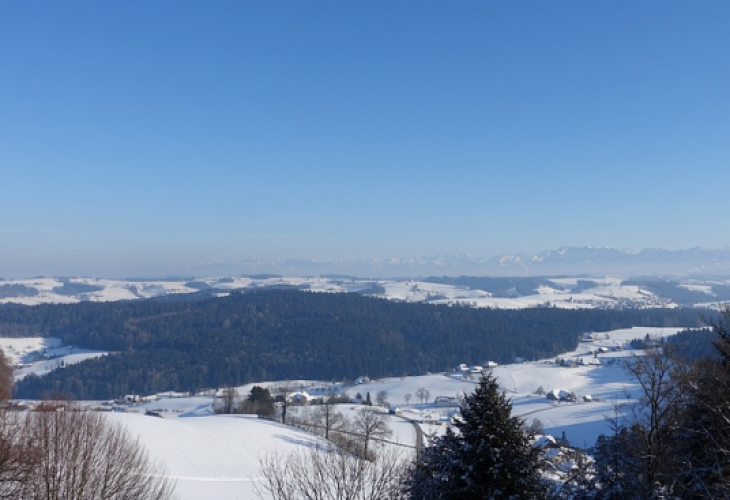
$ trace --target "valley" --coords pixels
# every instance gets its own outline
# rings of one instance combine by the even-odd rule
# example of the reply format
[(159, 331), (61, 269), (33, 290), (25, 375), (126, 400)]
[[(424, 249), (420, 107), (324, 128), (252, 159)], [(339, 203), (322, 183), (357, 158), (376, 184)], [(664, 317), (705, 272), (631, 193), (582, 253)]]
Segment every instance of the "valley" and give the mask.
[[(284, 454), (326, 445), (322, 438), (296, 428), (246, 415), (216, 415), (214, 393), (207, 391), (196, 395), (170, 393), (141, 395), (140, 402), (119, 402), (104, 406), (101, 401), (79, 401), (81, 407), (105, 409), (110, 420), (121, 424), (140, 440), (153, 459), (164, 465), (177, 486), (180, 500), (214, 497), (219, 499), (256, 498), (255, 487), (263, 492), (259, 459), (275, 452)], [(547, 434), (558, 437), (565, 436), (572, 445), (581, 448), (590, 448), (601, 433), (611, 432), (608, 418), (613, 418), (615, 405), (626, 405), (641, 396), (638, 385), (621, 365), (622, 360), (642, 355), (642, 351), (631, 347), (631, 340), (648, 336), (654, 339), (668, 338), (678, 330), (670, 328), (631, 328), (598, 333), (593, 341), (580, 343), (578, 347), (553, 358), (524, 363), (500, 365), (491, 370), (512, 401), (515, 415), (522, 416), (528, 425), (539, 418)], [(387, 393), (387, 403), (399, 410), (400, 416), (388, 415), (388, 423), (394, 434), (388, 439), (403, 446), (394, 445), (406, 459), (414, 456), (416, 440), (412, 422), (416, 422), (426, 436), (443, 434), (455, 409), (435, 405), (438, 396), (458, 397), (473, 390), (476, 375), (450, 371), (425, 375), (377, 379), (361, 384), (339, 384), (333, 390), (352, 399), (357, 395)], [(332, 385), (330, 381), (260, 381), (237, 387), (235, 392), (244, 399), (254, 385), (270, 388), (273, 395), (282, 386), (317, 395)], [(290, 419), (302, 418), (318, 408), (313, 404), (292, 404), (288, 410)], [(368, 407), (343, 402), (333, 407), (350, 419)], [(577, 394), (576, 401), (554, 401), (537, 392), (548, 393), (555, 389)], [(421, 388), (429, 392), (428, 401), (419, 401), (416, 395)], [(618, 347), (622, 349), (597, 354), (602, 347)], [(555, 363), (558, 358), (570, 361), (565, 367)], [(149, 411), (159, 414), (161, 419), (144, 415)], [(37, 345), (54, 343), (37, 339)]]

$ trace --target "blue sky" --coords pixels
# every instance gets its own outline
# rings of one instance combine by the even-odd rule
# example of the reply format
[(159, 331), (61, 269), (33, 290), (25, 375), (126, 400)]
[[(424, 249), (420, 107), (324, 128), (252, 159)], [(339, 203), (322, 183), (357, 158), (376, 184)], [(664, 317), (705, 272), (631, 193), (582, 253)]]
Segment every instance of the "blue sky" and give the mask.
[(543, 1), (187, 2), (178, 0), (153, 2), (0, 2), (0, 276), (43, 274), (104, 274), (162, 273), (169, 263), (232, 262), (248, 257), (337, 259), (465, 253), (484, 256), (582, 245), (639, 248), (721, 247), (729, 243), (727, 215), (730, 211), (730, 2)]

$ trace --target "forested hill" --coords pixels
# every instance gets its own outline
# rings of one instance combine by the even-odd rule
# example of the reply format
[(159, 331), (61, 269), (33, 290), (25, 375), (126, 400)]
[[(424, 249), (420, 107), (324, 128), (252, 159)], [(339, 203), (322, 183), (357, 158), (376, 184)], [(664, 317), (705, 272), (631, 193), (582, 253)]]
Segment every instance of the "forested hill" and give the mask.
[(306, 378), (342, 380), (364, 375), (375, 377), (441, 371), (461, 363), (510, 362), (517, 356), (534, 359), (552, 356), (576, 347), (578, 335), (586, 331), (603, 331), (632, 326), (698, 326), (700, 322), (697, 311), (648, 309), (623, 311), (538, 308), (519, 310), (498, 310), (401, 303), (349, 294), (316, 293), (281, 290), (234, 293), (225, 298), (179, 301), (148, 300), (125, 302), (23, 307), (15, 306), (0, 307), (0, 336), (56, 336), (69, 345), (116, 352), (110, 355), (57, 370), (42, 378), (30, 377), (17, 384), (17, 397), (37, 398), (42, 392), (65, 392), (82, 399), (102, 399), (129, 393), (150, 393), (168, 390), (192, 390), (264, 380)]

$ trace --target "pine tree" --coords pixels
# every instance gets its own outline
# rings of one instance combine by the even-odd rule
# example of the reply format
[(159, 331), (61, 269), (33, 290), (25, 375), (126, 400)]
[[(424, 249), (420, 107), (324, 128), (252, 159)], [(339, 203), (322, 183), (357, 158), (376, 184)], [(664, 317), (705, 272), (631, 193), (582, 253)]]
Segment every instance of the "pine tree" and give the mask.
[(712, 324), (716, 339), (714, 344), (719, 358), (700, 360), (695, 366), (695, 371), (685, 411), (684, 421), (678, 434), (682, 441), (685, 472), (680, 479), (680, 484), (687, 498), (727, 498), (730, 490), (730, 307), (726, 307), (717, 321)]
[(511, 416), (512, 406), (508, 398), (501, 392), (494, 377), (490, 374), (484, 374), (480, 379), (473, 393), (466, 396), (461, 406), (461, 417), (455, 424), (457, 431), (449, 431), (425, 450), (421, 462), (416, 468), (412, 484), (416, 499), (466, 500), (535, 499), (546, 498), (546, 485), (541, 477), (541, 464), (538, 451), (531, 446), (524, 432), (521, 418)]
[(639, 438), (632, 433), (628, 427), (621, 426), (615, 418), (610, 424), (613, 435), (600, 435), (596, 441), (594, 457), (595, 461), (593, 479), (584, 485), (584, 495), (577, 498), (589, 498), (599, 500), (634, 500), (641, 497), (641, 489), (635, 487), (637, 466), (633, 451), (636, 447), (631, 443)]
[(275, 410), (274, 400), (269, 390), (260, 386), (254, 386), (251, 390), (249, 395), (243, 406), (246, 413), (255, 413), (261, 417), (269, 417), (274, 414)]

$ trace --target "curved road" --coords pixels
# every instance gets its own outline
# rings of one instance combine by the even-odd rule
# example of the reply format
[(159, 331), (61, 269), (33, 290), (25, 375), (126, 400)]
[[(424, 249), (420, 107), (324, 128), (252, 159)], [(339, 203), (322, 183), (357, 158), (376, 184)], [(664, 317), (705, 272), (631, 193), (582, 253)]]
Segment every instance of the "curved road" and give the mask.
[(416, 435), (416, 441), (415, 445), (416, 453), (416, 457), (417, 461), (420, 461), (423, 448), (424, 444), (423, 436), (423, 432), (420, 426), (417, 421), (401, 415), (400, 417), (413, 425), (415, 429)]

